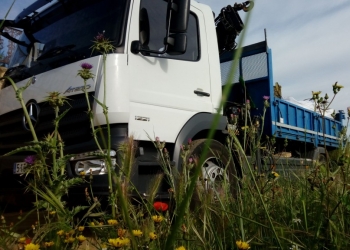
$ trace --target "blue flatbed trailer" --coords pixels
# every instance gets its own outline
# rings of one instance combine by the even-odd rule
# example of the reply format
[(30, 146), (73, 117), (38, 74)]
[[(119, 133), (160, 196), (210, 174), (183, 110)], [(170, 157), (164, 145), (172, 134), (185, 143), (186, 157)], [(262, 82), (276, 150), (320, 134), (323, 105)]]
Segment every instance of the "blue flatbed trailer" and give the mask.
[[(272, 66), (272, 54), (271, 50), (267, 45), (267, 41), (254, 44), (244, 47), (233, 79), (229, 80), (229, 73), (234, 62), (232, 59), (234, 55), (233, 53), (225, 53), (220, 56), (221, 62), (222, 85), (228, 84), (232, 84), (232, 88), (227, 102), (233, 103), (244, 104), (246, 99), (250, 99), (251, 113), (252, 118), (254, 115), (262, 117), (264, 108), (263, 96), (269, 96), (270, 107), (266, 111), (263, 130), (263, 134), (269, 136), (275, 136), (275, 138), (311, 145), (313, 149), (324, 147), (325, 142), (327, 149), (333, 149), (338, 147), (342, 142), (340, 138), (340, 134), (343, 128), (342, 120), (345, 118), (344, 112), (340, 111), (336, 115), (335, 119), (328, 117), (324, 117), (324, 132), (322, 127), (323, 119), (319, 113), (313, 111), (297, 105), (281, 98), (275, 97), (274, 92), (274, 84)], [(242, 83), (238, 80), (242, 77), (245, 83), (245, 91)], [(300, 91), (310, 91), (310, 97), (312, 89), (308, 90), (304, 89)]]

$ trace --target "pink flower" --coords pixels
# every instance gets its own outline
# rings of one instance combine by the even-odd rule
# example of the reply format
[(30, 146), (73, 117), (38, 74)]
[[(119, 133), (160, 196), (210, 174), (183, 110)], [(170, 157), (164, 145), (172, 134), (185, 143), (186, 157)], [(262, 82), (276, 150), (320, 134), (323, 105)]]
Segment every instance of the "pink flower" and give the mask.
[(249, 98), (248, 100), (247, 98), (246, 103), (249, 104), (250, 102)]
[(32, 156), (27, 156), (24, 160), (26, 163), (30, 165), (34, 164), (35, 160), (36, 159), (34, 155), (30, 155)]
[(82, 63), (81, 66), (84, 70), (85, 69), (89, 70), (93, 68), (93, 66), (91, 64), (87, 63)]
[(161, 138), (157, 137), (155, 138), (156, 142), (159, 142), (161, 140), (159, 139)]
[(263, 96), (264, 101), (265, 100), (269, 100), (271, 98), (268, 96)]

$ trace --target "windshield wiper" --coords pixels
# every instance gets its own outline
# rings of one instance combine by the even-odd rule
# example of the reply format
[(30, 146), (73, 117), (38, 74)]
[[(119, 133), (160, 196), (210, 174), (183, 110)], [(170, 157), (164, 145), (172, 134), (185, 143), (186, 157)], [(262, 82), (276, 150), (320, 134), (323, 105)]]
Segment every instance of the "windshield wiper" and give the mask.
[(7, 32), (0, 31), (0, 35), (4, 37), (13, 42), (22, 46), (24, 46), (28, 48), (30, 47), (30, 44), (28, 44), (23, 41), (21, 41), (13, 37)]
[(37, 61), (50, 58), (63, 54), (65, 52), (70, 50), (76, 46), (72, 44), (70, 45), (62, 46), (58, 46), (48, 50), (48, 51), (43, 53), (40, 57), (37, 58)]

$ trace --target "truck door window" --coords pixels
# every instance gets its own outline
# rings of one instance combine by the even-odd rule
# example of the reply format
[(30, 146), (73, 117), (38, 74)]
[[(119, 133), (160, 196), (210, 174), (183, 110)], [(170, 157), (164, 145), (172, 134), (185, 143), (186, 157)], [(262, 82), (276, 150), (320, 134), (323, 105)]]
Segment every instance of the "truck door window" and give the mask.
[[(164, 39), (166, 35), (166, 25), (167, 5), (167, 1), (161, 0), (142, 0), (140, 8), (143, 12), (146, 10), (148, 14), (149, 26), (149, 40), (147, 45), (149, 50), (157, 50), (161, 51), (164, 47)], [(174, 59), (193, 61), (197, 61), (199, 58), (199, 38), (198, 25), (197, 18), (194, 13), (190, 13), (188, 26), (187, 33), (187, 48), (185, 53), (181, 55), (157, 54), (150, 54), (150, 56), (159, 57), (164, 57)], [(144, 25), (140, 24), (140, 28), (144, 27)]]

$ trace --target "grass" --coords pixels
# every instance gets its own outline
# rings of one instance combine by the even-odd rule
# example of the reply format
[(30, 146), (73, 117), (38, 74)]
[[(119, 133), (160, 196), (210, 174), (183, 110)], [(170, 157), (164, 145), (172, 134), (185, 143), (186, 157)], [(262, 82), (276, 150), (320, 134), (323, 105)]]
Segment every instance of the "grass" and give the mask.
[[(154, 176), (149, 197), (135, 200), (128, 195), (135, 188), (130, 181), (131, 169), (135, 162), (136, 145), (132, 136), (120, 145), (118, 150), (120, 161), (117, 172), (113, 171), (110, 155), (104, 151), (97, 139), (98, 129), (92, 131), (99, 151), (97, 155), (107, 161), (110, 192), (108, 209), (103, 208), (90, 189), (85, 190), (88, 206), (67, 207), (63, 197), (70, 187), (80, 183), (90, 183), (89, 172), (69, 180), (65, 174), (65, 163), (70, 156), (63, 153), (63, 145), (58, 132), (59, 122), (66, 113), (60, 112), (60, 108), (67, 100), (57, 92), (51, 92), (47, 100), (54, 110), (56, 115), (54, 120), (55, 130), (42, 141), (36, 137), (35, 129), (31, 127), (34, 143), (29, 146), (17, 149), (13, 153), (25, 150), (34, 152), (35, 159), (28, 160), (29, 171), (34, 177), (28, 180), (28, 189), (35, 194), (36, 200), (33, 212), (37, 213), (37, 223), (18, 235), (15, 225), (9, 225), (6, 218), (2, 218), (0, 232), (0, 246), (5, 249), (10, 243), (26, 249), (78, 249), (89, 240), (95, 249), (193, 249), (197, 250), (256, 249), (347, 249), (350, 244), (350, 211), (349, 180), (350, 146), (340, 149), (324, 162), (312, 162), (308, 169), (284, 176), (267, 166), (262, 166), (267, 171), (258, 171), (247, 158), (247, 147), (253, 156), (261, 148), (262, 138), (255, 125), (250, 123), (249, 112), (246, 108), (246, 121), (243, 140), (239, 140), (235, 129), (230, 129), (227, 139), (227, 148), (229, 163), (221, 157), (216, 157), (227, 165), (220, 188), (204, 189), (203, 184), (201, 167), (208, 154), (215, 155), (219, 153), (211, 149), (214, 131), (212, 130), (205, 143), (203, 154), (193, 157), (194, 150), (199, 142), (191, 141), (183, 145), (181, 151), (183, 163), (181, 169), (174, 169), (170, 161), (167, 145), (158, 138), (154, 138), (154, 147), (158, 149), (159, 160), (164, 172)], [(157, 191), (163, 177), (168, 181), (170, 199), (169, 203), (159, 202), (155, 205)], [(99, 34), (95, 40), (93, 49), (98, 50), (103, 56), (105, 69), (105, 60), (111, 49), (109, 41)], [(94, 76), (90, 72), (91, 67), (86, 63), (78, 73), (85, 83)], [(227, 170), (233, 159), (243, 167), (241, 177)], [(14, 87), (17, 97), (26, 113), (22, 95), (26, 87), (18, 89), (12, 79), (5, 77)], [(97, 101), (103, 108), (107, 125), (108, 114), (105, 100)], [(223, 94), (222, 107), (230, 90), (228, 85)], [(265, 151), (265, 157), (273, 158), (273, 149)], [(268, 100), (264, 100), (265, 108), (269, 108)], [(88, 114), (92, 120), (92, 114), (89, 106)], [(232, 183), (238, 183), (232, 192)], [(48, 157), (54, 161), (48, 162)]]

